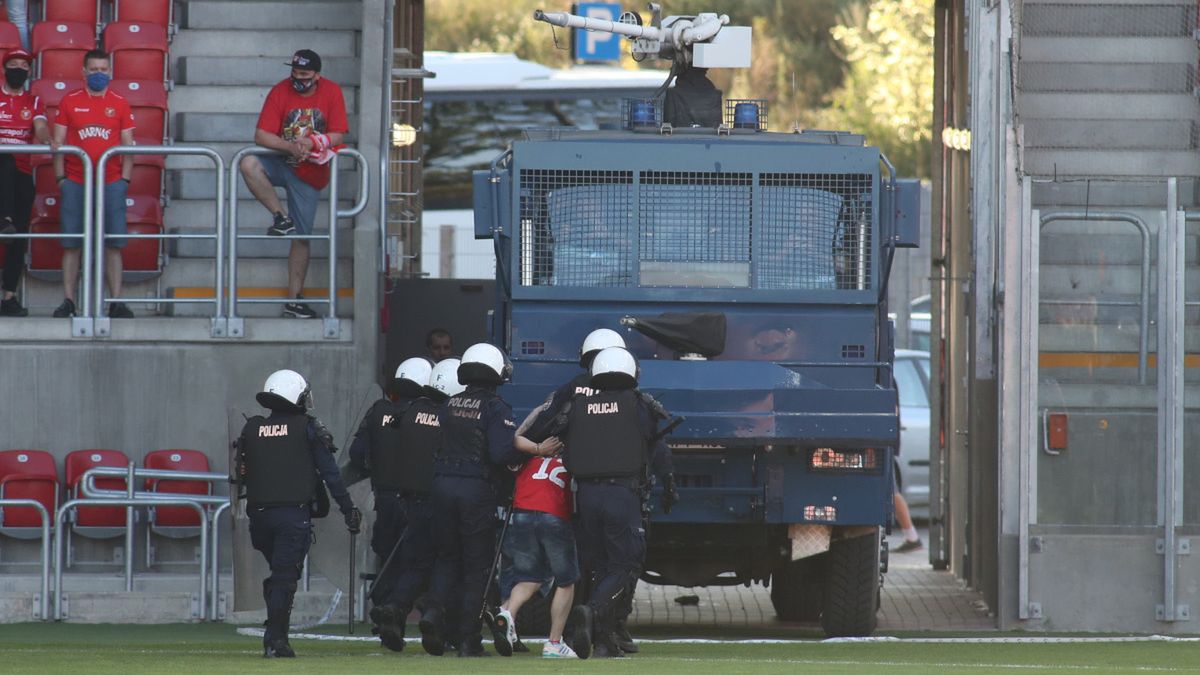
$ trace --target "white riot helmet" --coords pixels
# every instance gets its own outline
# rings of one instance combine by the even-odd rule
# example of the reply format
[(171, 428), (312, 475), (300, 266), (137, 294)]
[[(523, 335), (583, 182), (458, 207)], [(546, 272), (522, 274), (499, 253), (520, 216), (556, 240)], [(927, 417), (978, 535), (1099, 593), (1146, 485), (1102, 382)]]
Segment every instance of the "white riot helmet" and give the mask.
[(509, 380), (512, 373), (512, 366), (501, 350), (489, 343), (478, 343), (468, 348), (464, 353), (457, 371), (459, 382), (466, 384), (499, 385)]
[(399, 364), (392, 382), (392, 390), (396, 395), (409, 398), (420, 396), (424, 388), (429, 385), (433, 366), (425, 357), (414, 357), (405, 360)]
[(448, 358), (440, 361), (433, 367), (428, 389), (434, 392), (431, 397), (439, 401), (444, 400), (465, 390), (465, 386), (459, 382), (458, 373), (460, 361), (454, 358)]
[(594, 357), (591, 367), (591, 383), (594, 387), (605, 390), (631, 388), (637, 386), (640, 371), (636, 358), (627, 350), (621, 347), (610, 347), (602, 350)]
[(589, 358), (604, 349), (611, 347), (626, 347), (625, 341), (620, 334), (613, 330), (606, 328), (600, 328), (593, 331), (587, 335), (581, 346), (580, 353), (580, 365), (585, 368), (589, 367)]
[(305, 378), (295, 371), (284, 369), (272, 373), (265, 382), (262, 391), (256, 395), (256, 400), (267, 409), (286, 411), (298, 409), (302, 412), (312, 407), (312, 401), (310, 388)]

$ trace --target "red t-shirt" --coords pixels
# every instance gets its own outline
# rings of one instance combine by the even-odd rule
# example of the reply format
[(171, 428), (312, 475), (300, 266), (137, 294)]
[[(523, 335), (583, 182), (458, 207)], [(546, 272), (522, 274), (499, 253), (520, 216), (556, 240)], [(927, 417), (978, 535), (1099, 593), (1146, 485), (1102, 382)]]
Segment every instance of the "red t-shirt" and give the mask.
[(571, 478), (560, 457), (533, 457), (523, 465), (516, 478), (513, 504), (514, 508), (549, 513), (565, 520), (570, 518), (571, 510), (569, 491)]
[[(0, 144), (28, 145), (34, 142), (33, 125), (35, 119), (47, 117), (39, 97), (24, 91), (14, 95), (6, 92), (0, 87)], [(31, 173), (31, 154), (17, 154), (13, 155), (16, 168), (26, 174)]]
[[(99, 96), (93, 95), (85, 89), (79, 89), (65, 96), (60, 103), (55, 124), (67, 127), (66, 144), (81, 147), (95, 163), (107, 149), (121, 144), (121, 131), (134, 128), (134, 121), (130, 107), (126, 99), (110, 90)], [(83, 179), (82, 162), (76, 156), (66, 155), (65, 160), (65, 171), (68, 179), (81, 183)], [(119, 158), (112, 158), (105, 165), (105, 183), (111, 183), (121, 179), (122, 163)]]
[[(348, 133), (348, 121), (342, 89), (334, 82), (323, 78), (318, 81), (312, 94), (303, 96), (294, 91), (289, 78), (276, 84), (268, 93), (257, 123), (257, 128), (279, 136), (285, 140), (290, 141), (312, 133)], [(306, 161), (293, 165), (293, 169), (300, 178), (318, 190), (324, 188), (329, 182), (330, 164), (317, 164)]]

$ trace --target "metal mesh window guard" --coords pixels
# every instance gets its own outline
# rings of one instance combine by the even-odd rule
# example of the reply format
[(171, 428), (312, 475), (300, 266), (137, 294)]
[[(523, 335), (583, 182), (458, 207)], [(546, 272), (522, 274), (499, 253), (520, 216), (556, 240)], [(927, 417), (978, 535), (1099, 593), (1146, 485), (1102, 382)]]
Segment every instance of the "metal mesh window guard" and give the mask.
[(747, 173), (677, 172), (643, 172), (640, 177), (639, 207), (640, 285), (648, 286), (747, 287), (749, 283), (753, 210), (752, 205), (752, 175)]
[(872, 178), (864, 174), (794, 174), (770, 173), (759, 175), (762, 199), (758, 226), (762, 255), (756, 267), (754, 286), (763, 289), (864, 289), (870, 286), (871, 264)]
[(1190, 37), (1196, 21), (1196, 7), (1176, 4), (1148, 5), (1138, 3), (1116, 4), (1026, 3), (1022, 10), (1022, 32), (1024, 36), (1039, 37), (1080, 36), (1101, 37)]

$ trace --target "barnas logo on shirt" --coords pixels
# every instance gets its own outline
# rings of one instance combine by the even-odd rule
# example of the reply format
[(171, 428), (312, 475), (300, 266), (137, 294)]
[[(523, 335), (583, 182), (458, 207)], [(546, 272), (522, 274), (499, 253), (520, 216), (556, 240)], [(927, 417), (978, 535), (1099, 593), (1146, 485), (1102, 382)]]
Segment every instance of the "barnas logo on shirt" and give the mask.
[(111, 130), (107, 128), (98, 126), (88, 126), (80, 129), (78, 133), (80, 140), (85, 140), (93, 138), (100, 138), (108, 141), (111, 135)]

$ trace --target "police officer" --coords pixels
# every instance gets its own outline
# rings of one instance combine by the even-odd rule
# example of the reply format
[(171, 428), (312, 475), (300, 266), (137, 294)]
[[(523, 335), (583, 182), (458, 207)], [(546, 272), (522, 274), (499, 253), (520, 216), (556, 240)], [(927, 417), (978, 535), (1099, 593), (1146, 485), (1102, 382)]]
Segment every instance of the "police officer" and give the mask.
[(309, 386), (301, 375), (291, 370), (281, 370), (270, 374), (256, 400), (271, 412), (268, 417), (256, 416), (248, 419), (238, 441), (237, 474), (245, 489), (252, 545), (265, 556), (272, 574), (263, 581), (263, 594), (268, 609), (263, 640), (265, 657), (295, 657), (288, 641), (288, 629), (292, 604), (302, 566), (312, 538), (312, 517), (323, 517), (329, 511), (325, 486), (337, 502), (351, 533), (358, 533), (362, 517), (342, 483), (334, 457), (336, 450), (328, 430), (307, 411), (313, 406)]
[[(480, 617), (496, 539), (497, 484), (506, 465), (520, 464), (526, 457), (514, 447), (515, 424), (510, 406), (499, 397), (495, 389), (511, 377), (511, 366), (500, 349), (482, 342), (466, 349), (458, 369), (458, 378), (467, 389), (449, 398), (440, 410), (441, 438), (434, 462), (433, 498), (434, 514), (433, 522), (437, 559), (431, 583), (430, 598), (420, 622), (423, 648), (432, 655), (443, 655), (447, 639), (459, 642), (459, 656), (483, 656)], [(447, 621), (457, 610), (457, 621)]]
[(657, 431), (658, 423), (668, 415), (652, 397), (637, 391), (638, 365), (632, 354), (617, 346), (600, 351), (592, 360), (590, 385), (597, 391), (590, 396), (576, 398), (569, 414), (565, 438), (564, 463), (578, 484), (576, 509), (580, 520), (580, 545), (593, 579), (589, 600), (572, 611), (567, 628), (570, 645), (581, 658), (589, 658), (595, 644), (597, 656), (622, 656), (613, 635), (623, 596), (631, 592), (644, 563), (645, 543), (642, 515), (647, 467), (651, 468), (664, 482), (663, 507), (667, 513), (678, 499), (670, 453)]
[(539, 408), (535, 409), (522, 425), (519, 433), (535, 443), (544, 442), (548, 437), (559, 435), (565, 422), (564, 411), (568, 408), (567, 404), (578, 396), (586, 396), (595, 393), (590, 385), (591, 377), (590, 369), (594, 356), (607, 347), (625, 347), (625, 342), (618, 332), (605, 328), (600, 328), (589, 333), (581, 345), (579, 363), (582, 369), (580, 373), (556, 389)]
[(388, 396), (377, 401), (363, 418), (350, 449), (350, 464), (370, 477), (375, 499), (376, 516), (370, 546), (383, 562), (370, 600), (375, 604), (370, 613), (383, 645), (394, 652), (404, 649), (405, 620), (417, 597), (425, 589), (435, 556), (430, 528), (431, 506), (429, 496), (433, 474), (433, 453), (439, 436), (438, 405), (426, 397), (433, 366), (426, 358), (409, 358), (399, 365), (389, 386)]
[(459, 359), (453, 358), (444, 358), (436, 364), (431, 372), (430, 383), (425, 392), (425, 396), (439, 405), (444, 404), (449, 397), (456, 395), (465, 390), (465, 386), (458, 381), (458, 369), (461, 363)]

